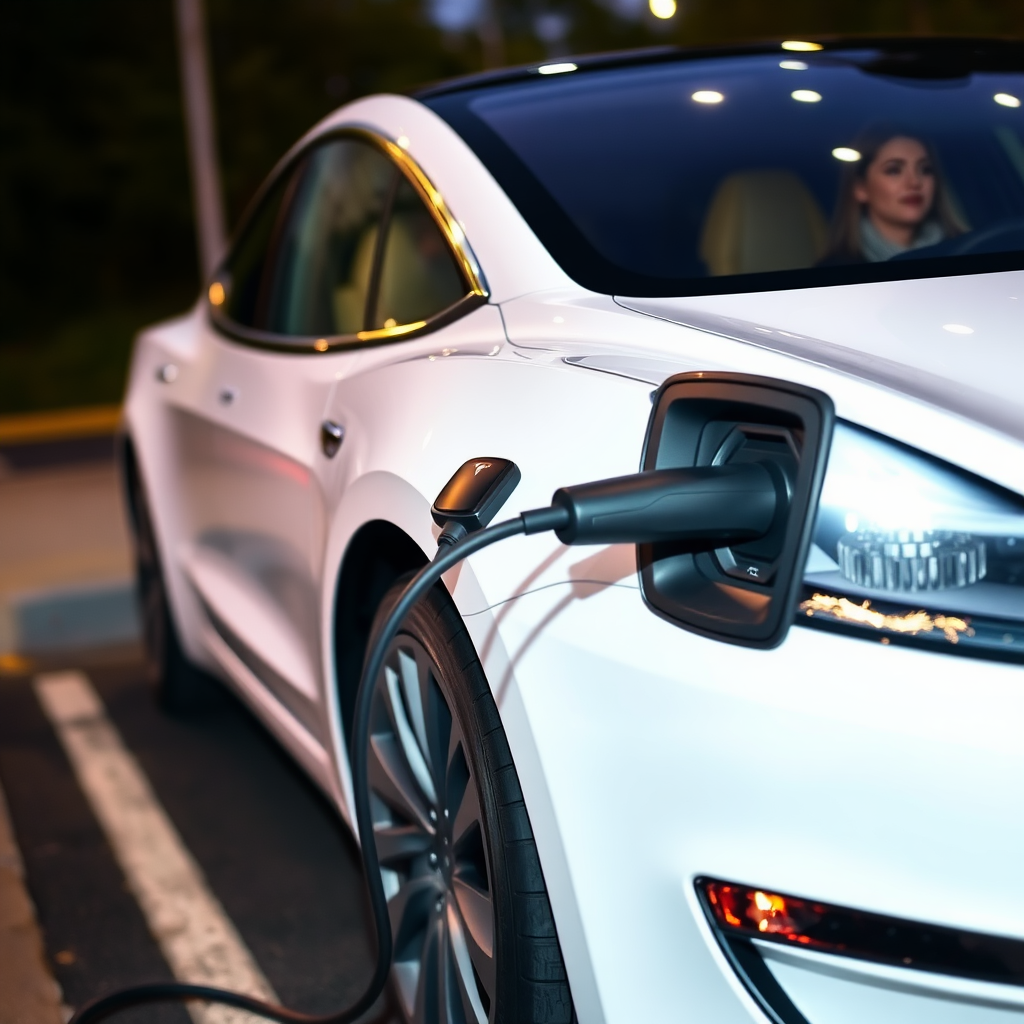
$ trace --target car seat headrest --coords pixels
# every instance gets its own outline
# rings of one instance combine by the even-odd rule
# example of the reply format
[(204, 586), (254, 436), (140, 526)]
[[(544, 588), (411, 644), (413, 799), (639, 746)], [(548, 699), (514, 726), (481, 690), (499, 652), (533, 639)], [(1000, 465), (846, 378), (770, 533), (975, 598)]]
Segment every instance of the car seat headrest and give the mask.
[(700, 254), (712, 276), (784, 270), (812, 266), (824, 253), (827, 235), (826, 222), (817, 201), (799, 177), (790, 171), (777, 169), (758, 169), (731, 174), (720, 183), (709, 206), (701, 237)]

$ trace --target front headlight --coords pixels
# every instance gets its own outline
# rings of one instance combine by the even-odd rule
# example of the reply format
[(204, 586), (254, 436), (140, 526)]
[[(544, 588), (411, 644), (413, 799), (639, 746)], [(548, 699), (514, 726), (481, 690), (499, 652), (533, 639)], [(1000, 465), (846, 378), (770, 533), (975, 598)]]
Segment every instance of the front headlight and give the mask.
[(879, 637), (884, 644), (898, 639), (941, 644), (968, 653), (1024, 660), (1024, 498), (922, 453), (847, 423), (837, 423), (805, 576), (806, 590), (797, 621)]

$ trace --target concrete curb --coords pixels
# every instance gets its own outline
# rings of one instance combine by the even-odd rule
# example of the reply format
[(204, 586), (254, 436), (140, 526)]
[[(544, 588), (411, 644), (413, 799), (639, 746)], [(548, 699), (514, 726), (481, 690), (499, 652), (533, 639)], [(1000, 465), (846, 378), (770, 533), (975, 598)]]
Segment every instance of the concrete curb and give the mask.
[(142, 636), (133, 583), (122, 580), (57, 589), (0, 594), (0, 653), (33, 656), (111, 646), (135, 642)]

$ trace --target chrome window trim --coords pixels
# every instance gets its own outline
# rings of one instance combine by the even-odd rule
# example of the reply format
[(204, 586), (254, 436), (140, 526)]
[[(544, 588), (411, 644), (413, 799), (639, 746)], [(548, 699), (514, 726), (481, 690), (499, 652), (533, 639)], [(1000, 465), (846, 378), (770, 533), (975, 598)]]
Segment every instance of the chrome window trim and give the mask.
[[(490, 294), (483, 272), (462, 227), (452, 213), (442, 195), (419, 164), (404, 147), (371, 128), (346, 124), (320, 134), (289, 154), (261, 186), (242, 220), (240, 228), (206, 291), (205, 299), (210, 323), (229, 338), (260, 348), (293, 353), (321, 353), (379, 345), (428, 333), (450, 323), (486, 302)], [(226, 300), (226, 263), (243, 231), (260, 209), (266, 194), (311, 150), (330, 141), (343, 138), (353, 138), (372, 145), (386, 156), (413, 187), (429, 211), (447, 243), (467, 290), (461, 299), (425, 320), (383, 328), (360, 331), (354, 334), (315, 337), (281, 334), (247, 327), (232, 320), (220, 308)]]

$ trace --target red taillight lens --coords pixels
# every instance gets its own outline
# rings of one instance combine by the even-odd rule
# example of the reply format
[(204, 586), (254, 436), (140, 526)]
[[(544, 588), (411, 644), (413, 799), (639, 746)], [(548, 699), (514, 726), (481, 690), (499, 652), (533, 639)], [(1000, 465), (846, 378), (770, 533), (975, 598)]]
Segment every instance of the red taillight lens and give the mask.
[(813, 942), (806, 932), (820, 922), (826, 908), (804, 900), (739, 885), (711, 880), (702, 880), (702, 887), (709, 907), (719, 926), (728, 931), (739, 931), (754, 935), (780, 937), (804, 944)]
[(798, 945), (814, 951), (875, 961), (896, 966), (952, 974), (1005, 984), (1024, 985), (1024, 940), (968, 931), (833, 905), (731, 882), (702, 877), (694, 880), (704, 908), (720, 940), (730, 949), (749, 946), (750, 939)]

